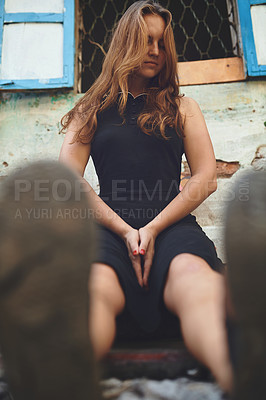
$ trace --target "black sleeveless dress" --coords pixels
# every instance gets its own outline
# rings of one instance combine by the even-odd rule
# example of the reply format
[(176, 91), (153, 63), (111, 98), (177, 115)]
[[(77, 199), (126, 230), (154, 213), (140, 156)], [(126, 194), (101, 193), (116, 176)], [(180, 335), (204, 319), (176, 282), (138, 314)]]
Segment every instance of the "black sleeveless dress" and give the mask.
[[(154, 135), (149, 136), (141, 131), (137, 124), (138, 115), (144, 106), (146, 99), (146, 94), (139, 95), (135, 98), (129, 92), (124, 125), (116, 104), (99, 115), (97, 129), (91, 145), (91, 154), (99, 180), (100, 190), (99, 196), (118, 214), (130, 225), (137, 229), (145, 225), (155, 217), (179, 192), (181, 165), (181, 160), (184, 150), (182, 138), (177, 135), (173, 128), (167, 127), (166, 132), (169, 141)], [(157, 236), (155, 244), (155, 252), (149, 279), (149, 290), (141, 288), (138, 283), (127, 250), (126, 246), (120, 237), (105, 227), (98, 225), (99, 235), (98, 234), (99, 247), (96, 262), (104, 263), (110, 266), (116, 271), (126, 298), (126, 309), (121, 318), (122, 321), (127, 315), (127, 322), (132, 334), (132, 320), (134, 324), (134, 330), (139, 330), (139, 334), (154, 333), (160, 329), (160, 325), (165, 324), (171, 319), (163, 303), (163, 290), (170, 262), (177, 255), (183, 253), (190, 253), (201, 257), (215, 270), (219, 269), (221, 262), (217, 257), (216, 251), (213, 243), (206, 235), (196, 221), (195, 216), (189, 215), (170, 226)]]

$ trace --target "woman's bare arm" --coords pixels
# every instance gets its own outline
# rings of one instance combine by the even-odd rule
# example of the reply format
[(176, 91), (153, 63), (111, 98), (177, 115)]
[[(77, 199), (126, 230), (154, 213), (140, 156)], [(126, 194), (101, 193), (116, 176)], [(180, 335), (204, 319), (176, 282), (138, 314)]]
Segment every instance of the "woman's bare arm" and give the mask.
[(148, 286), (148, 279), (153, 260), (155, 239), (159, 233), (174, 223), (183, 218), (196, 208), (200, 204), (216, 189), (216, 163), (212, 145), (204, 118), (197, 103), (191, 99), (187, 98), (182, 98), (181, 107), (181, 112), (183, 116), (184, 130), (185, 135), (184, 142), (184, 146), (187, 160), (191, 170), (191, 177), (181, 192), (150, 222), (139, 230), (140, 239), (139, 250), (144, 256), (144, 266), (143, 285)]
[[(91, 146), (90, 144), (84, 144), (77, 142), (72, 143), (77, 127), (76, 123), (73, 121), (68, 129), (60, 152), (59, 161), (65, 164), (76, 171), (81, 177), (83, 177), (86, 166), (89, 161)], [(132, 228), (118, 215), (99, 197), (88, 182), (83, 178), (85, 183), (90, 203), (93, 210), (93, 215), (96, 220), (123, 238), (124, 238), (128, 231)]]
[(137, 279), (140, 285), (143, 286), (143, 281), (140, 256), (138, 253), (139, 233), (136, 229), (134, 229), (129, 225), (103, 201), (96, 193), (88, 182), (83, 177), (86, 166), (89, 160), (91, 148), (91, 144), (82, 144), (78, 142), (72, 143), (77, 129), (75, 122), (72, 122), (66, 134), (60, 153), (59, 160), (77, 172), (81, 176), (84, 181), (95, 220), (105, 226), (118, 235), (123, 239), (127, 247), (129, 256), (136, 274)]
[(217, 187), (216, 178), (216, 161), (212, 145), (205, 121), (198, 104), (193, 100), (189, 98), (182, 98), (181, 105), (181, 112), (184, 117), (184, 131), (185, 135), (184, 142), (185, 153), (191, 172), (191, 177), (181, 192), (146, 226), (152, 229), (156, 235), (172, 224), (183, 218), (198, 207), (209, 195), (215, 191)]

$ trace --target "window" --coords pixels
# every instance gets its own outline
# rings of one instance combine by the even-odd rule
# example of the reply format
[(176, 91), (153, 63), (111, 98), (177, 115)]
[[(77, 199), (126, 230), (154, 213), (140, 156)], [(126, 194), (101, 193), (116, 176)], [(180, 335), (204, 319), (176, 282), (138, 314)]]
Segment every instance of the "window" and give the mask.
[(238, 0), (239, 13), (243, 45), (243, 49), (248, 75), (253, 76), (266, 75), (266, 2), (261, 0), (246, 0), (244, 1)]
[[(235, 0), (160, 0), (159, 3), (171, 11), (173, 18), (173, 27), (177, 50), (179, 65), (179, 76), (181, 85), (230, 81), (245, 79), (242, 57), (240, 52), (237, 13)], [(104, 55), (107, 50), (112, 27), (120, 18), (125, 11), (135, 0), (106, 0), (103, 5), (97, 0), (79, 0), (79, 49), (78, 53), (79, 91), (85, 92), (99, 75)]]
[(43, 89), (67, 87), (73, 87), (74, 83), (74, 0), (5, 0), (0, 2), (0, 89)]

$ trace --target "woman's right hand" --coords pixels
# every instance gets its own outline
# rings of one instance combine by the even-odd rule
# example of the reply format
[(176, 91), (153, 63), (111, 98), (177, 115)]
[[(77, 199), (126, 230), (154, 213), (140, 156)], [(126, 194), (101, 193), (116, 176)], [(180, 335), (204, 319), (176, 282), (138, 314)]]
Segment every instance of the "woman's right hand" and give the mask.
[(126, 245), (128, 250), (129, 258), (131, 259), (132, 265), (135, 271), (137, 279), (141, 287), (143, 287), (143, 279), (141, 265), (141, 257), (139, 253), (139, 243), (140, 241), (139, 232), (137, 229), (131, 228), (123, 237), (123, 239)]

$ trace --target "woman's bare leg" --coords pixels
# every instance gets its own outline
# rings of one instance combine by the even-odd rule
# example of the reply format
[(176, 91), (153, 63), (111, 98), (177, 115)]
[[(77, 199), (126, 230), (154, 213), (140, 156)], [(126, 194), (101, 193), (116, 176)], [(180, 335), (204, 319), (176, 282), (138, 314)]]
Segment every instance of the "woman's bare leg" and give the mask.
[(114, 270), (106, 264), (94, 263), (92, 266), (89, 287), (90, 298), (89, 331), (95, 355), (97, 359), (101, 359), (110, 349), (114, 340), (116, 331), (115, 319), (117, 315), (121, 313), (125, 305), (125, 297), (117, 276)]
[(200, 257), (189, 254), (180, 254), (173, 259), (170, 266), (164, 292), (164, 300), (167, 308), (180, 318), (182, 332), (185, 344), (189, 350), (196, 358), (210, 369), (222, 389), (226, 391), (230, 391), (232, 386), (232, 371), (229, 359), (229, 355), (225, 325), (225, 290), (224, 277), (211, 269), (207, 263)]

